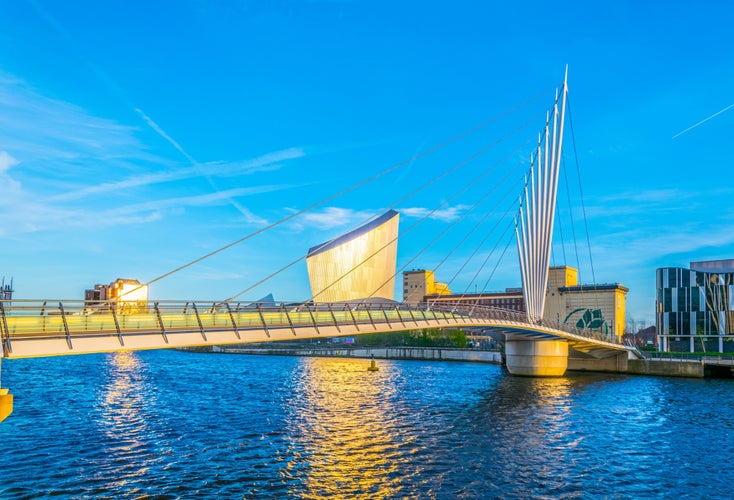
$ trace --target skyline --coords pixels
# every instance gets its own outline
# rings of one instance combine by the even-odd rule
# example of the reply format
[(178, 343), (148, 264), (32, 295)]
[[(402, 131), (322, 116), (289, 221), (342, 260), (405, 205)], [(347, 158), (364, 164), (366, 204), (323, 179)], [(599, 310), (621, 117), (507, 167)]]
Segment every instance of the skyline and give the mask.
[[(734, 258), (734, 215), (726, 139), (734, 123), (734, 54), (727, 24), (734, 7), (715, 1), (706, 9), (686, 10), (685, 4), (626, 2), (589, 9), (579, 1), (560, 13), (537, 1), (513, 8), (461, 2), (444, 11), (440, 5), (343, 2), (205, 3), (195, 1), (147, 6), (136, 3), (113, 7), (87, 2), (67, 6), (33, 1), (4, 4), (0, 9), (0, 250), (0, 276), (14, 277), (17, 298), (83, 298), (84, 289), (122, 277), (145, 282), (324, 199), (542, 93), (548, 93), (508, 127), (495, 129), (454, 150), (410, 162), (377, 188), (358, 190), (284, 224), (275, 234), (258, 237), (150, 287), (152, 298), (222, 300), (306, 253), (309, 247), (342, 233), (386, 208), (403, 194), (547, 109), (567, 63), (574, 138), (563, 145), (567, 172), (573, 178), (578, 161), (584, 198), (559, 212), (585, 212), (586, 227), (575, 221), (582, 254), (588, 230), (594, 271), (585, 256), (579, 256), (581, 282), (619, 282), (628, 287), (628, 319), (654, 324), (655, 269), (703, 260)], [(397, 264), (432, 269), (454, 248), (455, 237), (409, 261), (429, 238), (454, 222), (481, 218), (469, 212), (475, 199), (463, 194), (436, 210), (436, 203), (462, 188), (459, 180), (442, 180), (440, 189), (400, 205), (401, 232), (425, 216), (427, 226), (399, 239)], [(277, 300), (298, 300), (310, 296), (304, 262), (242, 300), (253, 300), (272, 292)], [(510, 152), (509, 170), (518, 168), (533, 146), (516, 149), (538, 135), (543, 118), (522, 129), (515, 142), (487, 156), (488, 165)], [(473, 274), (458, 256), (436, 273), (441, 282), (455, 275), (456, 290), (467, 288)], [(519, 286), (516, 256), (504, 259), (489, 289)]]

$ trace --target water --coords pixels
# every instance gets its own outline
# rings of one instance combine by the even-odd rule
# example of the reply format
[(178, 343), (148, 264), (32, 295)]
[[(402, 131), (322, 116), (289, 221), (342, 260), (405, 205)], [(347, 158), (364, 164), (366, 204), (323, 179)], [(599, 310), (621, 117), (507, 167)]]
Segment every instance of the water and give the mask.
[(255, 356), (155, 351), (3, 361), (3, 384), (15, 394), (15, 411), (0, 427), (0, 498), (34, 498), (45, 496), (80, 498), (601, 498), (727, 498), (732, 494), (728, 466), (734, 459), (734, 385), (731, 381), (658, 378), (587, 374), (554, 379), (515, 378), (504, 373), (498, 366), (466, 363), (379, 360), (379, 372), (367, 372), (368, 360)]

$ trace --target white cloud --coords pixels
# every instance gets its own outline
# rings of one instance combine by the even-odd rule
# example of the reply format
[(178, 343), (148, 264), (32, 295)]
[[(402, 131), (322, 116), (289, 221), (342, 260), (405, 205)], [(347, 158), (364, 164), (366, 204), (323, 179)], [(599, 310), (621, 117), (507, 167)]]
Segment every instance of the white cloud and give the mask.
[(252, 224), (260, 226), (264, 226), (269, 224), (268, 220), (258, 216), (254, 214), (249, 210), (237, 202), (231, 199), (231, 204), (241, 213), (244, 219), (247, 224)]
[(319, 211), (308, 212), (299, 219), (300, 225), (316, 227), (322, 229), (329, 229), (351, 225), (360, 224), (375, 216), (375, 212), (365, 211), (359, 211), (347, 208), (333, 207), (327, 207)]
[(18, 164), (19, 162), (5, 151), (0, 151), (0, 173), (4, 173), (12, 167)]
[(136, 187), (141, 187), (193, 178), (214, 176), (229, 177), (251, 174), (281, 168), (280, 162), (301, 157), (306, 154), (299, 148), (290, 148), (285, 150), (266, 154), (250, 160), (231, 162), (218, 162), (197, 163), (193, 166), (162, 172), (136, 175), (118, 181), (102, 183), (63, 193), (52, 198), (57, 201), (64, 200), (80, 199), (92, 195), (119, 191)]
[(665, 203), (690, 197), (693, 195), (680, 189), (668, 188), (663, 189), (636, 191), (631, 191), (623, 192), (613, 195), (604, 196), (600, 198), (602, 204), (612, 203), (616, 204), (651, 203)]
[[(227, 189), (218, 190), (213, 179), (219, 177), (230, 178), (279, 169), (285, 162), (306, 156), (301, 148), (288, 148), (271, 152), (246, 160), (197, 162), (186, 154), (192, 164), (181, 167), (179, 163), (151, 154), (147, 146), (138, 140), (139, 129), (92, 115), (81, 107), (41, 95), (25, 82), (8, 74), (0, 72), (0, 158), (0, 236), (11, 237), (16, 234), (72, 227), (94, 228), (151, 222), (182, 211), (186, 207), (231, 205), (239, 212), (246, 223), (262, 225), (268, 222), (253, 213), (235, 198), (291, 188), (291, 185), (255, 185), (251, 182), (241, 188), (228, 181)], [(206, 177), (211, 193), (196, 187), (193, 196), (188, 195), (193, 184), (186, 187), (185, 195), (181, 195), (182, 185), (175, 182)], [(137, 190), (152, 185), (161, 186), (155, 190), (140, 191), (148, 201), (136, 203), (140, 198)], [(146, 115), (139, 111), (144, 120), (161, 136), (162, 130)], [(84, 198), (97, 197), (94, 202), (88, 204)]]
[(444, 222), (452, 222), (459, 218), (466, 209), (466, 205), (458, 205), (453, 207), (448, 207), (443, 209), (433, 210), (421, 207), (417, 207), (403, 208), (399, 210), (400, 213), (408, 217), (423, 218), (427, 218)]
[(63, 168), (67, 177), (79, 170), (90, 171), (90, 166), (79, 163), (80, 159), (88, 158), (104, 159), (111, 164), (120, 165), (131, 158), (148, 161), (156, 160), (134, 136), (135, 128), (121, 125), (111, 120), (93, 116), (80, 107), (40, 95), (26, 83), (16, 78), (0, 73), (0, 142), (26, 165), (31, 167), (36, 162), (52, 162), (58, 169)]
[(5, 151), (0, 151), (0, 195), (2, 196), (2, 200), (0, 200), (0, 205), (8, 202), (12, 203), (11, 194), (16, 194), (20, 192), (21, 187), (20, 183), (12, 178), (7, 172), (14, 166), (19, 164), (19, 161), (14, 158)]
[(295, 186), (289, 185), (265, 185), (243, 188), (235, 188), (212, 193), (182, 197), (176, 197), (120, 206), (120, 207), (108, 210), (102, 213), (109, 215), (143, 213), (153, 211), (162, 211), (169, 208), (173, 208), (178, 209), (186, 207), (201, 206), (213, 206), (229, 204), (233, 198), (276, 191), (290, 188)]

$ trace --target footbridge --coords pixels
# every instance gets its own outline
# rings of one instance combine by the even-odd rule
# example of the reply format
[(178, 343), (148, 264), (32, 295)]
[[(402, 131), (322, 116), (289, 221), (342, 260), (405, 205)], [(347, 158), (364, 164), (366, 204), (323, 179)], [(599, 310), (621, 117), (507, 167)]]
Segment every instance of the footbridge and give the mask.
[[(534, 148), (526, 141), (479, 174), (459, 174), (459, 170), (526, 126), (522, 125), (435, 176), (392, 202), (385, 217), (373, 216), (347, 240), (344, 235), (311, 249), (304, 255), (269, 275), (234, 296), (220, 301), (150, 301), (147, 294), (148, 286), (330, 202), (374, 180), (378, 179), (491, 124), (512, 109), (322, 200), (257, 229), (250, 234), (121, 294), (83, 301), (49, 300), (0, 300), (0, 337), (3, 358), (14, 358), (262, 342), (352, 336), (373, 333), (429, 328), (472, 327), (499, 337), (504, 341), (506, 366), (511, 374), (529, 376), (562, 376), (569, 365), (569, 353), (591, 360), (617, 359), (634, 354), (632, 349), (621, 344), (615, 332), (605, 335), (597, 330), (550, 322), (544, 313), (548, 284), (566, 110), (567, 82), (565, 78), (562, 87), (556, 90), (552, 110), (545, 111), (545, 125)], [(489, 307), (462, 294), (456, 302), (400, 303), (394, 301), (395, 277), (471, 212), (474, 225), (443, 258), (440, 265), (492, 216), (497, 222), (464, 263), (458, 266), (455, 277), (464, 269), (490, 235), (504, 225), (506, 232), (496, 239), (511, 245), (513, 225), (522, 285), (522, 308), (504, 309)], [(309, 300), (292, 303), (238, 302), (234, 300), (297, 264), (305, 258), (313, 295)], [(435, 230), (428, 231), (427, 245), (411, 258), (401, 257), (406, 265), (397, 269), (397, 245), (417, 224), (438, 216), (441, 211), (453, 212), (448, 203), (453, 200), (469, 201), (468, 190), (476, 186), (479, 198), (473, 205), (461, 205), (462, 215), (434, 237)], [(412, 209), (416, 223), (399, 233), (396, 211), (410, 197), (454, 173), (468, 183), (448, 198), (440, 193), (441, 202), (432, 209)], [(0, 389), (0, 421), (12, 410), (12, 398), (7, 389)], [(511, 185), (502, 197), (481, 181), (494, 177), (499, 185)], [(486, 253), (487, 257), (465, 287), (468, 291), (496, 249)], [(514, 164), (503, 178), (494, 169), (505, 162)], [(531, 148), (529, 167), (517, 157), (527, 147)], [(478, 208), (486, 199), (496, 204), (491, 208)]]
[[(537, 342), (562, 340), (571, 348), (598, 358), (609, 357), (627, 349), (618, 343), (615, 336), (561, 324), (542, 322), (529, 322), (525, 313), (487, 306), (460, 306), (450, 307), (427, 304), (412, 305), (379, 301), (321, 304), (294, 304), (171, 302), (158, 302), (132, 307), (123, 307), (113, 302), (103, 302), (90, 306), (82, 301), (53, 302), (16, 301), (0, 306), (0, 334), (4, 358), (35, 357), (151, 349), (191, 347), (337, 337), (418, 329), (455, 327), (460, 328), (473, 327), (503, 335), (510, 341), (531, 340)], [(557, 353), (564, 358), (555, 361), (565, 366), (565, 353)]]

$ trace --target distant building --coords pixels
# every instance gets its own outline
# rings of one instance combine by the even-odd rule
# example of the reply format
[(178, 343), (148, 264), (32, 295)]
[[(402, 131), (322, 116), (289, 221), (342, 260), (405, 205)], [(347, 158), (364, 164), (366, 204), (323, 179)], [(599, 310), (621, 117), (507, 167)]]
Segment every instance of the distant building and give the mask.
[(315, 246), (308, 251), (306, 262), (313, 301), (317, 303), (330, 302), (341, 302), (369, 298), (380, 298), (394, 300), (395, 275), (396, 269), (399, 213), (391, 209), (381, 216), (352, 231), (323, 244)]
[(637, 346), (657, 346), (657, 331), (654, 325), (649, 327), (640, 329), (639, 331), (630, 333), (630, 332), (624, 333), (624, 341)]
[[(571, 325), (583, 329), (598, 331), (605, 334), (614, 334), (620, 339), (624, 333), (626, 313), (626, 298), (627, 288), (618, 283), (594, 284), (578, 284), (578, 270), (567, 266), (550, 267), (544, 314), (544, 319), (563, 324)], [(426, 294), (418, 301), (411, 292), (429, 288), (427, 276), (433, 277), (431, 271), (420, 271), (408, 276), (404, 272), (404, 284), (408, 283), (413, 288), (404, 288), (404, 296), (414, 302), (449, 304), (476, 305), (495, 307), (521, 312), (526, 311), (522, 288), (508, 288), (503, 292), (489, 292), (458, 294)], [(421, 272), (426, 276), (426, 284), (421, 284)]]
[(614, 334), (619, 340), (623, 336), (626, 323), (626, 294), (630, 290), (619, 283), (587, 284), (578, 284), (578, 270), (568, 266), (558, 266), (549, 268), (548, 287), (543, 317), (547, 320), (570, 325), (583, 329), (595, 330), (605, 334)]
[(87, 289), (85, 292), (85, 302), (87, 306), (101, 305), (105, 304), (109, 301), (116, 308), (127, 312), (147, 308), (148, 296), (148, 286), (141, 284), (138, 280), (119, 278), (108, 285), (96, 284), (93, 289)]
[(416, 303), (423, 302), (425, 296), (444, 295), (450, 295), (451, 291), (446, 283), (439, 282), (435, 281), (434, 271), (420, 269), (403, 272), (403, 302), (408, 303)]
[(85, 303), (88, 305), (98, 304), (107, 300), (107, 290), (109, 287), (109, 285), (96, 284), (93, 289), (89, 289), (85, 290)]
[(696, 262), (690, 262), (690, 269), (675, 267), (657, 268), (656, 273), (656, 325), (659, 349), (665, 351), (702, 352), (734, 352), (734, 259)]
[(504, 292), (498, 291), (492, 292), (470, 293), (464, 294), (428, 295), (423, 298), (424, 302), (431, 304), (450, 305), (448, 304), (467, 305), (474, 305), (501, 308), (524, 313), (525, 309), (523, 294), (521, 288), (506, 288)]
[(14, 290), (13, 289), (13, 279), (11, 278), (10, 282), (6, 284), (5, 277), (3, 277), (0, 286), (0, 300), (7, 301), (11, 301)]

